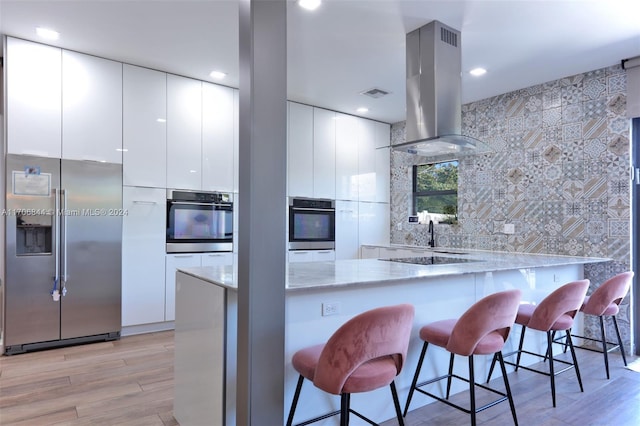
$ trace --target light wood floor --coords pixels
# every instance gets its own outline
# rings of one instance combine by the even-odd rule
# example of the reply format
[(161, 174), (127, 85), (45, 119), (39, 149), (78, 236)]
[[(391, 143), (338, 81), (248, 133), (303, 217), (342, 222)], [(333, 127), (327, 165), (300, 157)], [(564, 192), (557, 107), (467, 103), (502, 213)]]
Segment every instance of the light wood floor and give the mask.
[[(178, 425), (172, 415), (173, 395), (173, 331), (126, 337), (118, 341), (92, 344), (0, 358), (0, 425), (6, 425)], [(612, 380), (606, 380), (601, 354), (578, 350), (578, 356), (586, 392), (580, 393), (573, 371), (568, 371), (557, 377), (558, 408), (552, 408), (548, 377), (522, 370), (509, 375), (520, 425), (526, 426), (543, 425), (547, 426), (574, 425), (586, 426), (640, 425), (640, 373), (623, 368), (620, 354), (610, 353)], [(422, 408), (411, 411), (405, 419), (407, 426), (470, 424), (467, 415), (440, 403), (434, 403)], [(499, 426), (512, 424), (508, 403), (502, 403), (479, 414), (478, 424)], [(463, 393), (453, 397), (454, 401), (467, 403), (467, 396)], [(499, 379), (491, 382), (498, 386), (503, 382)], [(395, 425), (396, 421), (387, 421), (384, 425)], [(428, 398), (416, 394), (413, 398)], [(456, 362), (466, 362), (461, 358)]]

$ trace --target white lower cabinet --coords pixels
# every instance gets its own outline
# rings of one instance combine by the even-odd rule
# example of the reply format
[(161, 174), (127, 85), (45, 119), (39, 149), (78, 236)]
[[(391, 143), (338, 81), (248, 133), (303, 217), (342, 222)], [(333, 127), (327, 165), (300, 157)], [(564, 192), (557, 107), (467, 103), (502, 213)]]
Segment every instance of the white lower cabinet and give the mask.
[(175, 320), (175, 293), (176, 271), (177, 268), (193, 267), (201, 267), (201, 254), (166, 254), (166, 272), (165, 295), (165, 321), (171, 321)]
[(360, 249), (360, 258), (363, 259), (376, 259), (380, 257), (380, 248), (375, 246), (362, 246)]
[(175, 320), (175, 289), (176, 269), (180, 268), (208, 266), (233, 265), (234, 259), (233, 253), (229, 252), (223, 252), (219, 253), (200, 253), (178, 254), (166, 254), (166, 271), (165, 294), (165, 321), (171, 321)]
[(165, 210), (166, 196), (165, 189), (132, 187), (123, 187), (123, 208), (128, 214), (123, 217), (122, 266), (122, 325), (125, 326), (163, 322), (165, 317)]
[(292, 250), (288, 252), (288, 260), (290, 263), (303, 262), (310, 262), (331, 261), (335, 260), (335, 250)]

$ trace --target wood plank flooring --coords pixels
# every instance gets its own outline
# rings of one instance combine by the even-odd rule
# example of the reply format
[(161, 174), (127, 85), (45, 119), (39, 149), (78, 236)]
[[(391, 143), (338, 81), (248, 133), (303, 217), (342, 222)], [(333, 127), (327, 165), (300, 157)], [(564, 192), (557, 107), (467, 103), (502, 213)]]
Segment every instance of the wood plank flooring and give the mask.
[[(0, 358), (0, 425), (65, 425), (178, 425), (173, 416), (173, 332), (169, 331), (122, 338), (118, 341), (84, 345)], [(601, 354), (580, 350), (578, 354), (585, 390), (581, 394), (573, 371), (567, 371), (556, 378), (558, 408), (552, 408), (548, 377), (522, 370), (509, 375), (520, 425), (526, 426), (545, 425), (553, 426), (578, 425), (583, 426), (640, 425), (640, 373), (624, 368), (619, 353), (610, 353), (611, 379), (606, 379)], [(438, 402), (410, 412), (405, 419), (407, 426), (440, 425), (469, 425), (469, 416)], [(479, 414), (477, 424), (502, 426), (513, 424), (508, 403), (502, 403)], [(467, 403), (467, 393), (454, 395), (453, 400), (463, 404)], [(491, 381), (495, 386), (501, 387), (501, 379)], [(390, 420), (383, 424), (389, 426), (397, 423)], [(485, 394), (479, 392), (479, 399), (485, 398)], [(416, 394), (413, 398), (428, 398)], [(406, 365), (412, 370), (415, 365)]]

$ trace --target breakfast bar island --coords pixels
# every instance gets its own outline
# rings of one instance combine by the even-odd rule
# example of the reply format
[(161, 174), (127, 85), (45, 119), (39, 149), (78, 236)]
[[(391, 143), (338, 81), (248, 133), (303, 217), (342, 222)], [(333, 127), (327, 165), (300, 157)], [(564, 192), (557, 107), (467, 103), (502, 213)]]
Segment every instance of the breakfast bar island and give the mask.
[[(439, 250), (426, 252), (417, 258), (342, 260), (330, 262), (288, 263), (287, 268), (285, 343), (285, 404), (283, 411), (285, 419), (293, 396), (298, 375), (291, 365), (291, 357), (299, 349), (326, 341), (342, 324), (355, 315), (377, 307), (405, 303), (414, 305), (416, 313), (405, 366), (396, 380), (400, 403), (404, 404), (422, 345), (418, 332), (422, 325), (438, 320), (457, 317), (482, 297), (502, 290), (521, 289), (523, 302), (537, 303), (556, 288), (568, 282), (583, 278), (583, 264), (609, 261), (609, 259), (498, 252)], [(236, 274), (232, 266), (179, 269), (176, 276), (175, 383), (174, 416), (181, 425), (215, 424), (236, 425), (235, 405), (237, 294)], [(299, 422), (340, 408), (340, 397), (328, 395), (307, 382), (303, 387), (294, 422)], [(365, 394), (352, 396), (352, 405), (368, 417), (380, 422), (395, 417), (394, 407), (387, 388)], [(420, 377), (433, 377), (446, 373), (449, 354), (434, 347)], [(539, 352), (547, 346), (544, 333), (527, 333), (525, 348)], [(476, 368), (477, 378), (487, 373), (491, 357), (478, 357)], [(508, 352), (516, 347), (520, 333), (519, 327), (514, 327), (505, 348)], [(411, 409), (433, 402), (429, 397), (417, 395), (412, 402)], [(465, 382), (453, 382), (452, 393), (468, 390)], [(316, 423), (320, 425), (338, 424), (335, 417)], [(458, 362), (461, 376), (466, 376), (466, 362)], [(533, 357), (523, 357), (523, 365), (539, 361)], [(354, 416), (350, 424), (361, 425), (361, 420)], [(575, 330), (580, 332), (581, 322), (578, 317)], [(502, 387), (502, 380), (497, 380), (496, 387)], [(434, 383), (435, 392), (442, 390)], [(576, 382), (575, 391), (580, 392)]]

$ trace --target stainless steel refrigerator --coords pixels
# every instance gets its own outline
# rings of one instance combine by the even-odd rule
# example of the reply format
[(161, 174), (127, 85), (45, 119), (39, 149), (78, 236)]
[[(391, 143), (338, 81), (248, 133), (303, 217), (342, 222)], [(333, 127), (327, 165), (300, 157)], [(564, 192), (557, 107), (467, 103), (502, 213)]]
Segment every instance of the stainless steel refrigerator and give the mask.
[(121, 258), (122, 212), (122, 165), (87, 161), (63, 160), (30, 156), (6, 155), (6, 200), (5, 209), (6, 231), (3, 347), (6, 355), (63, 345), (119, 338), (121, 327)]

